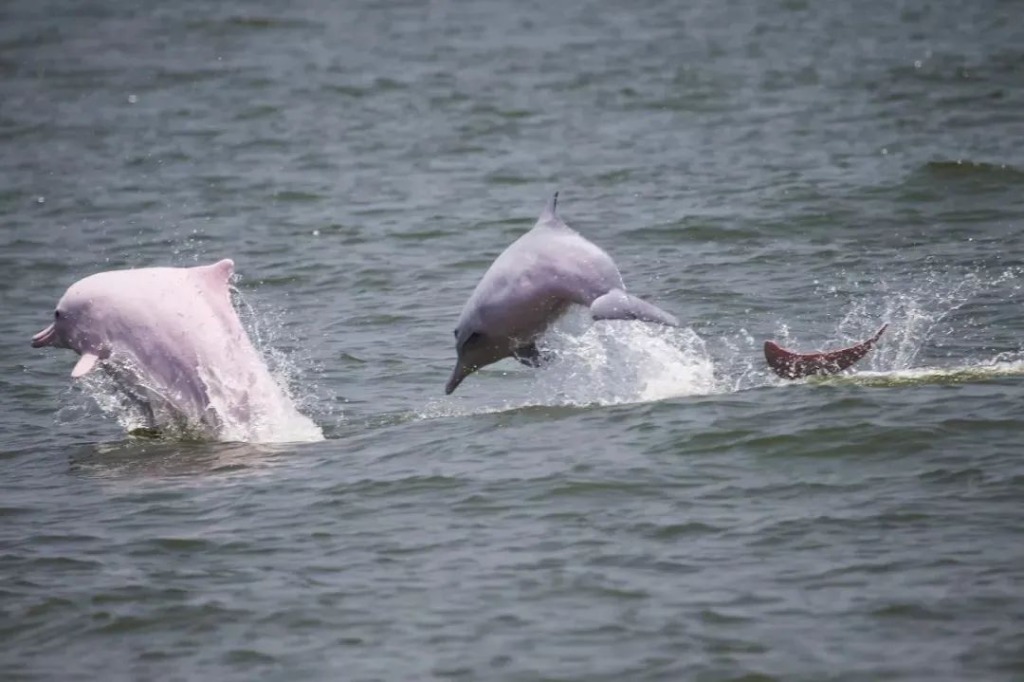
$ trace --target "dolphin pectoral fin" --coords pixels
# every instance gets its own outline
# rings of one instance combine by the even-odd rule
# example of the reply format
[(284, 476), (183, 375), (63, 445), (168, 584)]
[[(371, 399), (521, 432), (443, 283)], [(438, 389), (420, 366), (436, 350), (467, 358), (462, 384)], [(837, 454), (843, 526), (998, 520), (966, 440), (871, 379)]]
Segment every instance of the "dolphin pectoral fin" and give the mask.
[(636, 320), (655, 323), (675, 327), (679, 326), (679, 321), (675, 316), (637, 297), (631, 295), (620, 289), (614, 289), (594, 300), (590, 306), (591, 314), (594, 320)]
[(78, 378), (88, 373), (93, 369), (100, 358), (95, 354), (86, 352), (82, 354), (79, 360), (74, 367), (71, 373), (71, 378)]
[(551, 360), (555, 355), (549, 351), (540, 351), (534, 341), (529, 343), (519, 346), (513, 351), (512, 356), (519, 362), (525, 366), (533, 368), (537, 368), (542, 366)]
[(887, 327), (883, 325), (875, 335), (861, 343), (847, 348), (834, 351), (803, 354), (788, 350), (771, 341), (765, 341), (764, 352), (767, 362), (773, 371), (782, 378), (791, 379), (803, 378), (812, 375), (830, 375), (843, 371), (865, 356), (877, 342)]

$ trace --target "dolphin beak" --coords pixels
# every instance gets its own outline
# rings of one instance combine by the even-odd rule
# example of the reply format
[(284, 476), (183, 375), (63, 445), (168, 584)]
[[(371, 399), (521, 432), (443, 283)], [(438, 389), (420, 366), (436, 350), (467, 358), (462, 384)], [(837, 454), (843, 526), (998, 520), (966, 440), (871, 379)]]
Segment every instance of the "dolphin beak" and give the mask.
[(450, 377), (445, 387), (445, 394), (450, 395), (471, 372), (465, 366), (461, 361), (457, 361)]
[(56, 332), (54, 323), (50, 325), (32, 337), (31, 345), (33, 348), (37, 348), (52, 345), (56, 337)]

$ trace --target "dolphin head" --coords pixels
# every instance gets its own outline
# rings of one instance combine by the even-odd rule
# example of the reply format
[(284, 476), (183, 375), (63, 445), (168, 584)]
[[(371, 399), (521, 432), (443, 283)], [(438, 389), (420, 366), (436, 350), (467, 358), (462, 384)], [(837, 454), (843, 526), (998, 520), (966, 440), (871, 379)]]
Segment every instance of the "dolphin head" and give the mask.
[(483, 367), (510, 356), (511, 352), (508, 343), (504, 343), (468, 326), (455, 330), (456, 342), (457, 360), (445, 389), (446, 395), (452, 393), (466, 377)]
[(54, 311), (54, 318), (52, 323), (32, 337), (31, 345), (35, 348), (47, 346), (71, 349), (81, 356), (72, 373), (72, 377), (79, 377), (91, 371), (98, 360), (108, 357), (110, 352), (102, 336), (97, 331), (97, 326), (94, 322), (94, 300), (82, 292), (77, 284), (71, 287), (59, 301)]

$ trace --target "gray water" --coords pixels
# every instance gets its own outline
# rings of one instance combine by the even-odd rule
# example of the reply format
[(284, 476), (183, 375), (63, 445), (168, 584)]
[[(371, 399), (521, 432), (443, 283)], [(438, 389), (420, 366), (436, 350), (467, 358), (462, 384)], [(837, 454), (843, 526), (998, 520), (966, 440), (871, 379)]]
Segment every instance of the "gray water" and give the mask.
[[(1024, 467), (1021, 449), (1024, 214), (1024, 26), (1019, 2), (556, 2), (93, 2), (13, 0), (0, 5), (0, 671), (2, 680), (1016, 680), (1024, 677)], [(101, 386), (70, 381), (73, 353), (28, 347), (67, 285), (93, 272), (122, 267), (210, 263), (225, 256), (237, 261), (240, 312), (275, 373), (327, 435), (322, 442), (283, 444), (195, 443), (132, 437)], [(539, 371), (504, 362), (472, 376), (448, 399), (442, 390), (455, 357), (451, 333), (462, 304), (492, 259), (531, 224), (556, 188), (563, 218), (615, 257), (631, 290), (681, 317), (687, 327), (669, 331), (572, 315), (545, 339), (556, 360)], [(890, 329), (853, 376), (786, 384), (765, 371), (759, 345), (769, 337), (801, 350), (836, 346), (868, 336), (884, 321)]]

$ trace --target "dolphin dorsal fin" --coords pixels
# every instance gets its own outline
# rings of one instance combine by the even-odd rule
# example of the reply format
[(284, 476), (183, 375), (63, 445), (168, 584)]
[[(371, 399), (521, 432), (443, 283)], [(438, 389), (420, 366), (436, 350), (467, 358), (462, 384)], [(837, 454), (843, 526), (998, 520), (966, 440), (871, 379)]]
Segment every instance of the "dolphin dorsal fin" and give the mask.
[(550, 228), (560, 228), (569, 229), (567, 225), (556, 215), (559, 192), (555, 191), (539, 218), (536, 225), (537, 227), (544, 226)]
[(212, 265), (211, 267), (216, 274), (226, 282), (230, 280), (234, 273), (234, 264), (233, 260), (229, 258), (225, 258)]
[(211, 280), (219, 284), (228, 284), (234, 273), (234, 264), (233, 260), (229, 258), (225, 258), (211, 265), (201, 266), (196, 268)]
[(557, 205), (559, 192), (555, 191), (544, 210), (541, 216), (542, 219), (546, 218), (557, 219)]

